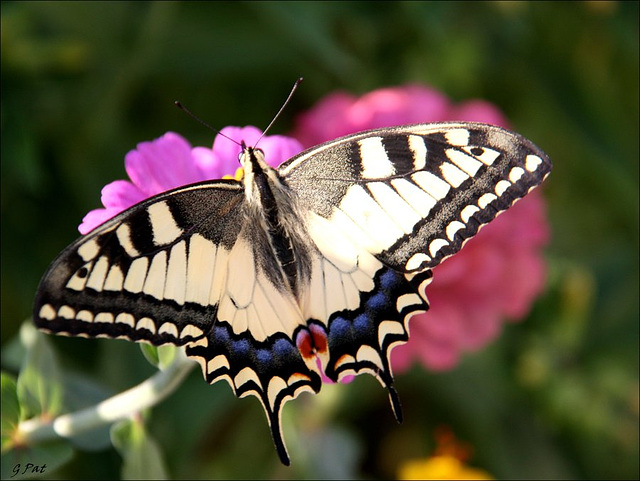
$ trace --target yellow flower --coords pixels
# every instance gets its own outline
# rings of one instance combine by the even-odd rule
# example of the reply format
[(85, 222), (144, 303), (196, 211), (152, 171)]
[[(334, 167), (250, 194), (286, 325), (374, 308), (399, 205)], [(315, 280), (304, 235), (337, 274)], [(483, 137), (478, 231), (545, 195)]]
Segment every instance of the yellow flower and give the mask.
[(464, 463), (471, 455), (472, 447), (466, 443), (459, 441), (448, 426), (439, 426), (434, 433), (436, 448), (431, 457), (407, 460), (399, 467), (398, 479), (403, 480), (489, 480), (494, 479), (489, 473), (481, 469), (468, 466)]
[(398, 479), (403, 480), (488, 480), (494, 479), (491, 475), (484, 470), (467, 466), (457, 458), (449, 455), (437, 455), (426, 458), (410, 460), (404, 463), (400, 468), (398, 475)]

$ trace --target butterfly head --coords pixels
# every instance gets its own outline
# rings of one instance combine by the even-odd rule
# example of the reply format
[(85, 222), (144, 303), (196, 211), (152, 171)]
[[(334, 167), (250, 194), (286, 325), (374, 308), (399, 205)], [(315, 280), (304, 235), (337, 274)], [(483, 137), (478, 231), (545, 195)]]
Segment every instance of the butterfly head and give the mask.
[(239, 156), (239, 161), (244, 172), (244, 176), (242, 179), (247, 197), (251, 201), (261, 204), (268, 202), (266, 198), (273, 196), (273, 191), (278, 189), (281, 183), (277, 171), (270, 166), (265, 160), (265, 155), (264, 151), (256, 147), (247, 146), (243, 141), (241, 144), (242, 150)]
[(271, 169), (265, 161), (265, 156), (264, 151), (256, 147), (247, 146), (243, 140), (241, 143), (241, 151), (239, 155), (239, 162), (245, 173), (245, 178), (254, 176), (261, 172)]
[(238, 159), (240, 166), (236, 170), (234, 174), (227, 174), (223, 175), (222, 179), (233, 179), (240, 182), (244, 182), (246, 169), (251, 163), (251, 155), (261, 155), (264, 160), (264, 152), (260, 149), (253, 147), (247, 147), (243, 140), (239, 145), (241, 146), (241, 150), (238, 155)]
[(242, 140), (240, 144), (241, 148), (238, 159), (243, 168), (247, 169), (247, 163), (252, 162), (257, 162), (256, 157), (259, 157), (261, 162), (264, 164), (265, 155), (263, 150), (259, 148), (255, 147), (247, 146), (245, 142)]

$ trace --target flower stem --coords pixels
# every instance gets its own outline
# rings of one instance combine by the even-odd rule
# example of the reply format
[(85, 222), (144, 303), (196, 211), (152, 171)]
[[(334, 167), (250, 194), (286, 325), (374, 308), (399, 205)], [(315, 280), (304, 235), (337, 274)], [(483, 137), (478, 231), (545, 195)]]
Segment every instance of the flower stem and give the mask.
[(127, 417), (134, 413), (157, 404), (176, 389), (195, 365), (192, 360), (188, 359), (183, 350), (178, 349), (174, 361), (164, 370), (158, 372), (138, 385), (88, 408), (72, 413), (61, 415), (51, 421), (44, 421), (38, 418), (29, 419), (20, 423), (17, 429), (16, 438), (26, 445), (30, 445), (54, 439), (58, 437), (69, 438)]

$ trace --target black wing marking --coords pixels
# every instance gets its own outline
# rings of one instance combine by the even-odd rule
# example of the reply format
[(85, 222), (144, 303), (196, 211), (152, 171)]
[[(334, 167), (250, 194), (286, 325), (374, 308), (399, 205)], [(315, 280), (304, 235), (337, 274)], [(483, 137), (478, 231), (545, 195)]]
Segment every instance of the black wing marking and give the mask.
[(298, 328), (292, 337), (282, 332), (270, 336), (261, 342), (246, 333), (236, 334), (227, 322), (218, 322), (208, 335), (208, 343), (193, 344), (187, 347), (187, 355), (200, 360), (206, 380), (212, 384), (221, 379), (226, 380), (238, 397), (253, 395), (259, 399), (265, 411), (278, 454), (283, 464), (289, 465), (290, 461), (282, 435), (281, 420), (282, 408), (286, 402), (295, 398), (302, 392), (319, 392), (322, 382), (317, 370), (310, 370), (302, 358), (294, 340), (305, 327)]

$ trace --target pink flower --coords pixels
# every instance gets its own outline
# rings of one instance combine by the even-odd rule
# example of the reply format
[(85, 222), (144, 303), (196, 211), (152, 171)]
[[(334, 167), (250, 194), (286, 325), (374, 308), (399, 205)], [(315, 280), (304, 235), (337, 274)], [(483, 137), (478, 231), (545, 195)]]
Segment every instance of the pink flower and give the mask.
[[(426, 290), (432, 305), (428, 313), (415, 316), (410, 323), (410, 342), (394, 349), (392, 355), (392, 365), (396, 372), (406, 371), (414, 360), (433, 370), (449, 369), (456, 365), (462, 353), (479, 349), (497, 337), (504, 319), (519, 319), (527, 314), (535, 298), (542, 290), (545, 277), (545, 264), (540, 251), (549, 238), (544, 202), (539, 193), (533, 192), (485, 228), (458, 253), (435, 268), (433, 282)], [(480, 99), (454, 104), (436, 90), (416, 85), (401, 87), (380, 89), (358, 97), (343, 93), (331, 94), (299, 118), (294, 134), (306, 147), (340, 136), (363, 130), (396, 125), (453, 120), (479, 121), (507, 127), (505, 116), (494, 106)]]
[[(174, 188), (201, 181), (221, 178), (225, 176), (232, 176), (239, 166), (238, 158), (241, 151), (240, 146), (220, 135), (216, 136), (212, 148), (198, 147), (193, 148), (184, 138), (175, 133), (170, 132), (155, 140), (138, 144), (137, 149), (130, 151), (125, 158), (125, 168), (130, 180), (118, 180), (106, 185), (102, 190), (101, 200), (104, 208), (92, 210), (84, 217), (79, 229), (80, 233), (85, 234), (119, 213), (149, 197)], [(274, 167), (301, 151), (302, 147), (297, 140), (288, 137), (276, 136), (264, 136), (259, 145), (264, 152), (266, 161)], [(221, 130), (224, 135), (239, 142), (243, 141), (248, 145), (253, 145), (263, 133), (254, 126), (241, 127), (227, 127)]]

